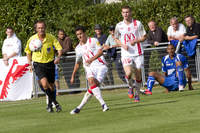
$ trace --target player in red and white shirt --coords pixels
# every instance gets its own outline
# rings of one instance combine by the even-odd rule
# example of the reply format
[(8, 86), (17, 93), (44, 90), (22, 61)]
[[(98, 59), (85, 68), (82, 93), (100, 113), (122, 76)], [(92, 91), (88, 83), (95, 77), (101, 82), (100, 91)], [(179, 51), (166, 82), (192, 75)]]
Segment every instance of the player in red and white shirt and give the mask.
[(146, 32), (141, 22), (132, 18), (131, 9), (129, 6), (124, 6), (126, 7), (122, 7), (122, 11), (123, 21), (119, 22), (116, 26), (115, 33), (115, 37), (120, 40), (118, 42), (121, 46), (121, 58), (124, 70), (126, 75), (126, 79), (129, 86), (128, 96), (131, 98), (133, 98), (134, 94), (133, 89), (133, 79), (131, 78), (132, 74), (132, 67), (136, 68), (135, 75), (136, 80), (135, 93), (135, 102), (139, 102), (140, 98), (139, 97), (139, 93), (142, 81), (141, 73), (141, 69), (144, 63), (143, 50), (142, 42), (146, 39)]
[(87, 79), (89, 84), (89, 88), (85, 94), (79, 106), (78, 106), (69, 113), (72, 114), (76, 114), (80, 112), (80, 111), (87, 102), (91, 97), (93, 94), (100, 103), (103, 109), (103, 113), (104, 112), (108, 110), (108, 108), (104, 100), (103, 100), (99, 86), (100, 84), (103, 80), (105, 75), (106, 75), (108, 68), (107, 68), (105, 60), (103, 56), (102, 57), (103, 51), (103, 47), (100, 46), (100, 44), (97, 39), (93, 38), (88, 38), (85, 32), (85, 31), (84, 27), (80, 26), (78, 26), (75, 31), (76, 33), (77, 38), (79, 39), (79, 43), (76, 48), (75, 50), (76, 54), (76, 61), (73, 72), (71, 78), (71, 83), (75, 82), (74, 81), (75, 74), (77, 71), (81, 63), (81, 61), (83, 62), (83, 66), (85, 70)]

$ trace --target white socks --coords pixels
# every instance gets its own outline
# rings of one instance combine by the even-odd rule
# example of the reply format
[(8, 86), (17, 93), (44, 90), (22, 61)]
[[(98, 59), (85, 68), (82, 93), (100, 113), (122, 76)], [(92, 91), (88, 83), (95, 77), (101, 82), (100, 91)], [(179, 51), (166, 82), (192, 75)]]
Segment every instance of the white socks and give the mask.
[(99, 87), (96, 87), (92, 89), (92, 91), (97, 100), (99, 101), (101, 105), (105, 104), (105, 102), (102, 97), (101, 92)]
[(92, 94), (87, 91), (84, 96), (80, 104), (77, 108), (79, 109), (83, 108), (83, 106), (87, 103), (90, 98), (91, 98)]
[(183, 85), (179, 85), (179, 91), (183, 91), (184, 90), (184, 86)]
[(92, 91), (92, 93), (88, 92), (89, 91), (91, 90), (88, 90), (85, 94), (79, 106), (77, 106), (78, 109), (82, 109), (84, 105), (88, 102), (92, 95), (92, 94), (93, 93), (96, 98), (100, 103), (102, 105), (106, 104), (105, 103), (105, 102), (102, 97), (101, 92), (99, 87), (95, 86), (91, 87), (92, 89), (91, 88)]

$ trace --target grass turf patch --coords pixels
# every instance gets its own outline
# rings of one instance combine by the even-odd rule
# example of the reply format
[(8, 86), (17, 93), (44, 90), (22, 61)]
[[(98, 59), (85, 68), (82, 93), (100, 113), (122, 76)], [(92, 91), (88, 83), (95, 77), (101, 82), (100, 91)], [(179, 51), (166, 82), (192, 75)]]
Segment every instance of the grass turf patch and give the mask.
[(194, 86), (195, 90), (191, 91), (177, 92), (172, 92), (168, 94), (163, 93), (164, 89), (158, 86), (158, 87), (153, 88), (153, 95), (149, 96), (141, 95), (141, 103), (135, 103), (127, 97), (127, 89), (119, 89), (102, 91), (103, 96), (110, 109), (108, 112), (103, 112), (100, 105), (97, 100), (93, 97), (85, 107), (81, 111), (79, 115), (71, 115), (68, 113), (79, 104), (84, 94), (85, 93), (58, 96), (57, 99), (62, 104), (63, 111), (59, 113), (47, 113), (45, 109), (46, 107), (46, 101), (45, 97), (35, 98), (31, 100), (12, 102), (0, 102), (0, 133), (65, 133), (128, 133), (132, 132), (147, 133), (196, 133), (200, 131), (200, 112), (199, 110), (200, 106), (199, 102), (200, 96), (200, 91), (199, 84), (195, 82)]

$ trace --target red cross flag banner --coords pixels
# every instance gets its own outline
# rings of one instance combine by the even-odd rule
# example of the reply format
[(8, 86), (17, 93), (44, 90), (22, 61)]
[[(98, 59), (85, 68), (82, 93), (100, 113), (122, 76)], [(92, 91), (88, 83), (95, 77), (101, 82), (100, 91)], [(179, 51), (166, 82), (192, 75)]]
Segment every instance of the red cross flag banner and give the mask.
[(9, 64), (7, 67), (4, 63), (2, 59), (0, 59), (0, 75), (1, 73), (0, 80), (0, 101), (13, 101), (20, 100), (31, 99), (32, 92), (33, 88), (33, 73), (29, 71), (29, 65), (27, 62), (27, 57), (16, 57), (18, 58), (9, 59)]

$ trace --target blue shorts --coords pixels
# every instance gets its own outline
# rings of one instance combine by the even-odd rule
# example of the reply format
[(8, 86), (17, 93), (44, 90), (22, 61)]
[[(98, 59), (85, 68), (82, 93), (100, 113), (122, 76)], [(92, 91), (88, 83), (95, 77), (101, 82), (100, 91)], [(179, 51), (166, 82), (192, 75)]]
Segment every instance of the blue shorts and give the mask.
[[(173, 77), (165, 77), (165, 81), (164, 82), (161, 86), (165, 87), (166, 88), (170, 91), (177, 91), (179, 87), (179, 82), (177, 77), (171, 76)], [(184, 87), (185, 87), (187, 83), (186, 79), (184, 79)]]

